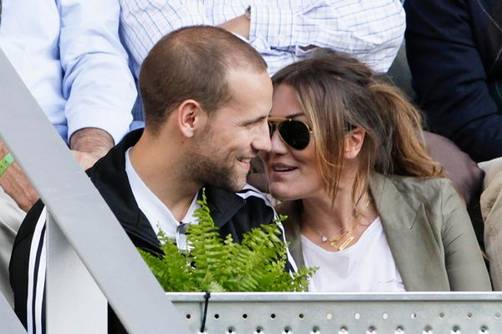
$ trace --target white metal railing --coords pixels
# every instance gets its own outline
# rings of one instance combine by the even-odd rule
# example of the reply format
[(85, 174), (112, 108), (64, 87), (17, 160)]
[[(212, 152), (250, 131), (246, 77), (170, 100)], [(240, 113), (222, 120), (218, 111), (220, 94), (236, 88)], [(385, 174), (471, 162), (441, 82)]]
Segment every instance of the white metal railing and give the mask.
[[(384, 294), (380, 293), (366, 294), (347, 294), (335, 293), (331, 294), (303, 293), (292, 294), (280, 293), (264, 293), (260, 294), (240, 293), (225, 294), (215, 293), (209, 299), (206, 316), (205, 329), (206, 334), (240, 333), (259, 334), (293, 334), (297, 333), (308, 334), (350, 334), (354, 333), (363, 334), (494, 334), (502, 333), (502, 293), (430, 293)], [(204, 295), (199, 293), (187, 293), (183, 294), (168, 294), (178, 308), (183, 314), (184, 320), (194, 334), (200, 331), (205, 305)]]
[[(46, 324), (49, 334), (106, 333), (106, 300), (111, 305), (129, 333), (188, 333), (181, 317), (168, 299), (102, 198), (69, 153), (68, 149), (56, 132), (2, 51), (0, 51), (0, 138), (4, 140), (42, 198), (50, 213), (47, 238)], [(0, 306), (0, 332), (4, 333), (4, 328), (19, 328), (2, 296)]]

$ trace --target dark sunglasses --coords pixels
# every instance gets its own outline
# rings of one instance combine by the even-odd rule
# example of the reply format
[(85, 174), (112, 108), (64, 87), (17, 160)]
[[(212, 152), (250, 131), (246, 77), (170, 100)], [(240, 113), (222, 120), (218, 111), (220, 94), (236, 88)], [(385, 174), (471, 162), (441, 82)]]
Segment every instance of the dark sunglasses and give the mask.
[(312, 131), (309, 125), (301, 121), (290, 118), (274, 117), (268, 117), (268, 124), (271, 138), (277, 128), (281, 138), (287, 145), (296, 150), (301, 150), (305, 149), (308, 145), (310, 141), (310, 134)]

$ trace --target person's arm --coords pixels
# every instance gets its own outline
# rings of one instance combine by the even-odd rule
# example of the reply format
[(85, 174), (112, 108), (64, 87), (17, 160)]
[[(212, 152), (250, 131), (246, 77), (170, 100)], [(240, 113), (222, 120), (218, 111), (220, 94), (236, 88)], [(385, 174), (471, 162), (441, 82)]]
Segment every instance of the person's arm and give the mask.
[(114, 145), (113, 137), (104, 130), (96, 128), (84, 128), (74, 132), (70, 140), (70, 147), (74, 156), (81, 167), (85, 170), (93, 166), (95, 162), (105, 155)]
[(240, 36), (247, 40), (249, 39), (250, 27), (250, 12), (246, 11), (246, 14), (241, 15), (234, 18), (223, 23), (223, 24), (219, 25), (220, 27)]
[(366, 63), (377, 72), (386, 72), (394, 59), (403, 39), (405, 26), (405, 13), (399, 0), (365, 0), (361, 1), (345, 0), (318, 0), (308, 1), (304, 4), (296, 1), (289, 2), (277, 1), (271, 1), (266, 4), (251, 5), (250, 13), (251, 21), (249, 39), (252, 45), (262, 53), (266, 54), (278, 50), (287, 50), (299, 56), (316, 47), (323, 47), (347, 53)]
[[(24, 173), (15, 161), (13, 164), (9, 166), (5, 172), (0, 178), (0, 185), (4, 190), (17, 204), (23, 211), (27, 212), (37, 200), (39, 196)], [(10, 152), (2, 141), (0, 141), (0, 159)]]
[(127, 133), (132, 119), (131, 111), (137, 94), (133, 78), (128, 66), (128, 58), (118, 36), (120, 13), (120, 7), (117, 0), (58, 0), (58, 7), (60, 12), (61, 26), (59, 45), (61, 63), (64, 73), (62, 84), (63, 95), (66, 99), (65, 114), (68, 124), (68, 139), (70, 147), (86, 168), (105, 153)]
[(471, 28), (474, 23), (464, 1), (434, 0), (406, 0), (405, 5), (407, 16), (406, 46), (409, 63), (419, 104), (427, 112), (427, 120), (433, 131), (450, 138), (476, 161), (488, 160), (502, 155), (502, 114), (497, 113), (497, 107), (490, 94), (487, 84), (487, 75)]
[(455, 190), (449, 183), (449, 181), (445, 181), (444, 185), (441, 189), (441, 205), (443, 217), (443, 223), (441, 231), (442, 241), (444, 247), (445, 263), (450, 285), (451, 291), (491, 291), (491, 285), (487, 269), (468, 214), (465, 205)]

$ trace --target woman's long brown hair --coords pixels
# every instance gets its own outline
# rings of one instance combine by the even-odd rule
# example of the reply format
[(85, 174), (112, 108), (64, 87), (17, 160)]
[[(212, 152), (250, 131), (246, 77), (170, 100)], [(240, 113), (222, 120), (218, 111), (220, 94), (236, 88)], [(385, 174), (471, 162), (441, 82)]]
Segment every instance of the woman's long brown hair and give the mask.
[(322, 50), (311, 58), (290, 65), (275, 74), (272, 79), (275, 87), (282, 84), (288, 85), (294, 89), (301, 107), (312, 126), (316, 150), (316, 158), (329, 195), (334, 203), (343, 165), (343, 149), (345, 135), (354, 127), (359, 127), (367, 131), (359, 157), (359, 166), (353, 190), (355, 208), (367, 189), (369, 175), (373, 170), (385, 175), (396, 175), (420, 177), (443, 177), (443, 171), (439, 164), (431, 159), (424, 146), (421, 114), (404, 96), (398, 88), (394, 87), (380, 79), (365, 65), (354, 58), (330, 51)]

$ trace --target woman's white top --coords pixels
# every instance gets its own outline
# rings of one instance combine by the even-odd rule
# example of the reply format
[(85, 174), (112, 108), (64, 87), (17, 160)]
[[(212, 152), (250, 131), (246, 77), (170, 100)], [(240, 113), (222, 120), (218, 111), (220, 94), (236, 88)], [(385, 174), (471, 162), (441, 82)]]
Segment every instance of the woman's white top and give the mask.
[(315, 267), (319, 268), (309, 283), (309, 291), (314, 292), (394, 292), (405, 291), (404, 285), (387, 242), (380, 219), (376, 218), (364, 232), (355, 244), (343, 250), (334, 252), (328, 251), (317, 245), (302, 235), (301, 239), (304, 260), (307, 267)]

